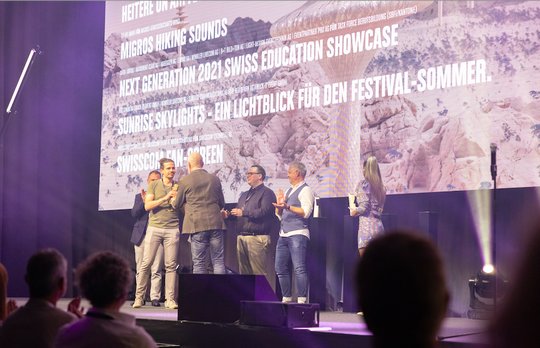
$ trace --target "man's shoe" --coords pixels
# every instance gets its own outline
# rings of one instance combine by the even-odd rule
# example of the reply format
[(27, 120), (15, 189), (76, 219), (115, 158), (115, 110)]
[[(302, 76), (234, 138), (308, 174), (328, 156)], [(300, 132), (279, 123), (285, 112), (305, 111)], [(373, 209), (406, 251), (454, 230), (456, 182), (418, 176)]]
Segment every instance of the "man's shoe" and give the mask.
[(134, 308), (140, 308), (144, 305), (144, 301), (140, 299), (135, 299), (135, 300), (132, 306)]
[(165, 308), (170, 309), (178, 309), (178, 304), (173, 300), (166, 300), (165, 303)]
[(299, 305), (300, 304), (306, 304), (307, 302), (307, 298), (305, 297), (298, 297), (297, 301)]
[(151, 301), (151, 305), (154, 307), (160, 307), (160, 303), (159, 300), (155, 299)]

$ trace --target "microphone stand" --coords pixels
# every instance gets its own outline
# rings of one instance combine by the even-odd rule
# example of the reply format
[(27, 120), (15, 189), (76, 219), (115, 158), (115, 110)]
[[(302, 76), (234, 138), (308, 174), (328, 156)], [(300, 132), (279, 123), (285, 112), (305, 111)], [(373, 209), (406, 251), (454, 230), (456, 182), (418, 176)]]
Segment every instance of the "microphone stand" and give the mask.
[(491, 160), (491, 165), (490, 169), (491, 173), (491, 177), (493, 182), (492, 207), (492, 241), (491, 245), (492, 251), (493, 264), (495, 272), (494, 276), (493, 295), (493, 304), (494, 312), (496, 311), (497, 301), (497, 289), (498, 275), (499, 271), (497, 267), (496, 256), (496, 199), (497, 185), (496, 181), (497, 175), (497, 166), (496, 161), (497, 145), (493, 143), (490, 144)]

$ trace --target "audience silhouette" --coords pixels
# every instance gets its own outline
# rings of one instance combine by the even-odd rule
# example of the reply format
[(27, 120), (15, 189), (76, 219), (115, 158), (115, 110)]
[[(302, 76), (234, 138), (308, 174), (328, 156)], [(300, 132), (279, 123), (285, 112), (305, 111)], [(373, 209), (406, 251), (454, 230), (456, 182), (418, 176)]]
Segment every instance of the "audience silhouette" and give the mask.
[(495, 316), (491, 324), (490, 331), (493, 347), (507, 348), (512, 347), (527, 348), (540, 346), (540, 273), (538, 269), (540, 265), (540, 220), (538, 220), (529, 231), (522, 256), (517, 265), (514, 275), (510, 280), (510, 286), (504, 298), (497, 304)]
[(0, 326), (6, 318), (8, 313), (7, 291), (8, 275), (6, 268), (0, 263)]
[(57, 336), (56, 346), (73, 348), (80, 347), (153, 347), (157, 345), (144, 329), (136, 325), (134, 316), (119, 312), (126, 299), (133, 279), (131, 270), (126, 260), (111, 252), (97, 252), (79, 265), (76, 272), (77, 282), (83, 296), (89, 300), (92, 306), (83, 318), (76, 322), (62, 328)]
[(442, 261), (437, 249), (430, 240), (412, 231), (396, 230), (376, 237), (368, 243), (357, 269), (357, 296), (368, 328), (373, 334), (374, 348), (393, 348), (398, 347), (431, 348), (437, 346), (436, 336), (445, 315), (449, 300), (449, 294), (447, 290)]
[(25, 279), (29, 287), (30, 297), (26, 304), (9, 315), (0, 329), (0, 347), (6, 348), (13, 347), (52, 347), (59, 328), (67, 323), (77, 320), (76, 316), (56, 307), (57, 301), (65, 294), (67, 283), (66, 273), (67, 269), (67, 262), (63, 255), (55, 249), (45, 249), (39, 251), (30, 258), (27, 264), (26, 275)]

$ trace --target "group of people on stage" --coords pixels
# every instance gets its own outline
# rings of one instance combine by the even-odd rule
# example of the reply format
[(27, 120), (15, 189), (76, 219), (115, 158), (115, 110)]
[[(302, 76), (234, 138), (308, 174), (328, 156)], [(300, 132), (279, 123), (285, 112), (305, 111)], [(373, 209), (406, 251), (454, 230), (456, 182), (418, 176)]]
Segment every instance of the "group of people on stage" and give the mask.
[[(131, 241), (136, 244), (137, 288), (134, 308), (142, 307), (151, 273), (159, 273), (160, 263), (164, 261), (166, 272), (165, 308), (178, 308), (174, 294), (180, 221), (178, 212), (183, 210), (182, 232), (190, 235), (193, 273), (208, 273), (208, 258), (216, 275), (225, 273), (223, 245), (225, 227), (224, 219), (234, 216), (238, 219), (237, 255), (241, 274), (265, 274), (270, 242), (269, 232), (279, 220), (280, 230), (276, 250), (275, 268), (282, 291), (284, 302), (292, 302), (290, 260), (293, 265), (298, 290), (297, 301), (305, 304), (308, 294), (306, 256), (309, 233), (307, 220), (311, 214), (314, 202), (313, 193), (305, 181), (306, 169), (302, 163), (294, 162), (289, 165), (288, 176), (291, 187), (276, 194), (264, 185), (265, 169), (259, 165), (252, 165), (246, 174), (250, 189), (241, 194), (237, 206), (229, 212), (224, 209), (223, 193), (219, 179), (204, 170), (201, 155), (194, 153), (189, 156), (188, 174), (177, 183), (173, 181), (176, 169), (171, 159), (161, 159), (159, 172), (153, 170), (148, 177), (148, 189), (136, 197), (133, 214), (138, 218)], [(351, 216), (359, 216), (358, 249), (361, 256), (356, 272), (358, 302), (364, 312), (364, 320), (373, 335), (373, 348), (401, 347), (433, 348), (437, 346), (437, 335), (446, 313), (450, 297), (445, 278), (443, 260), (435, 244), (426, 237), (413, 231), (399, 230), (380, 235), (383, 228), (380, 218), (385, 200), (385, 193), (376, 159), (370, 156), (364, 164), (364, 180), (359, 184), (355, 194), (358, 205), (349, 207)], [(31, 298), (18, 309), (15, 301), (7, 299), (8, 273), (0, 263), (0, 347), (71, 347), (122, 346), (155, 347), (157, 343), (144, 329), (136, 324), (134, 316), (119, 311), (126, 300), (132, 277), (127, 260), (109, 251), (96, 252), (76, 267), (75, 277), (80, 292), (92, 305), (85, 312), (78, 297), (69, 303), (67, 312), (57, 308), (57, 302), (66, 293), (68, 264), (64, 256), (54, 248), (37, 251), (28, 261), (25, 276)], [(540, 220), (531, 234), (513, 285), (489, 327), (493, 347), (537, 347), (539, 340), (540, 304), (537, 294), (540, 288), (540, 277), (536, 276), (540, 252)], [(160, 299), (158, 287), (151, 286), (151, 300)]]
[[(176, 166), (173, 160), (165, 158), (160, 160), (160, 171), (151, 171), (148, 177), (148, 188), (136, 196), (132, 214), (137, 219), (131, 240), (135, 245), (136, 264), (137, 270), (134, 308), (141, 308), (145, 303), (145, 298), (150, 279), (151, 285), (150, 298), (152, 305), (159, 306), (160, 264), (164, 259), (165, 279), (165, 308), (178, 309), (175, 297), (176, 271), (178, 266), (177, 257), (180, 230), (189, 236), (194, 274), (209, 273), (208, 260), (210, 260), (214, 274), (224, 274), (226, 270), (224, 260), (224, 243), (225, 219), (234, 216), (237, 220), (237, 254), (240, 274), (264, 274), (270, 280), (267, 267), (270, 253), (271, 239), (270, 234), (275, 226), (280, 225), (279, 237), (276, 246), (275, 269), (282, 293), (282, 302), (293, 302), (291, 287), (292, 280), (291, 261), (296, 281), (298, 303), (306, 303), (308, 299), (308, 279), (306, 257), (310, 235), (307, 221), (312, 214), (315, 198), (313, 192), (305, 181), (307, 171), (305, 165), (299, 162), (290, 163), (287, 174), (291, 186), (285, 191), (279, 189), (276, 194), (264, 184), (266, 173), (262, 166), (255, 164), (248, 169), (246, 177), (250, 189), (242, 193), (235, 208), (226, 211), (222, 187), (219, 178), (205, 170), (202, 156), (194, 151), (189, 157), (187, 163), (188, 174), (175, 183)], [(376, 158), (371, 155), (364, 164), (364, 180), (358, 184), (355, 194), (358, 206), (350, 207), (350, 216), (360, 216), (358, 236), (358, 248), (360, 253), (374, 236), (383, 230), (381, 219), (386, 194)]]
[[(191, 249), (194, 273), (207, 273), (207, 255), (209, 254), (215, 274), (225, 274), (224, 253), (224, 233), (225, 227), (223, 211), (225, 204), (221, 183), (217, 177), (203, 169), (204, 164), (202, 157), (199, 153), (192, 153), (188, 159), (188, 175), (184, 176), (178, 183), (174, 182), (176, 168), (173, 160), (164, 158), (160, 160), (160, 166), (161, 178), (151, 181), (150, 177), (147, 191), (142, 190), (140, 197), (144, 196), (144, 210), (149, 211), (146, 235), (142, 238), (136, 238), (136, 249), (142, 245), (143, 252), (137, 267), (135, 300), (133, 304), (133, 308), (139, 308), (145, 304), (144, 299), (153, 265), (159, 257), (159, 248), (163, 246), (165, 277), (165, 307), (171, 309), (178, 309), (175, 297), (175, 290), (180, 227), (180, 211), (183, 212), (182, 232), (190, 235)], [(152, 305), (159, 306), (158, 293), (151, 293)], [(140, 204), (137, 197), (134, 205)]]

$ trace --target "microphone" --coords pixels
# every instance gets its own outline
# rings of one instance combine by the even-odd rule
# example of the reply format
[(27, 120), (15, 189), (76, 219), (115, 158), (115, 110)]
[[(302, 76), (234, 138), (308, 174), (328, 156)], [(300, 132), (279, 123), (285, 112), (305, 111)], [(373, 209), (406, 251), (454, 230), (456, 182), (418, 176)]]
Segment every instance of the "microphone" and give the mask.
[(495, 143), (491, 143), (490, 145), (491, 157), (491, 168), (490, 166), (491, 172), (491, 176), (493, 181), (495, 181), (497, 176), (497, 170), (496, 157), (496, 153), (498, 148), (496, 144)]
[[(172, 188), (171, 191), (173, 191), (177, 192), (179, 187), (177, 183), (175, 183)], [(171, 197), (169, 201), (169, 203), (172, 207), (174, 205), (175, 199), (177, 197)]]

